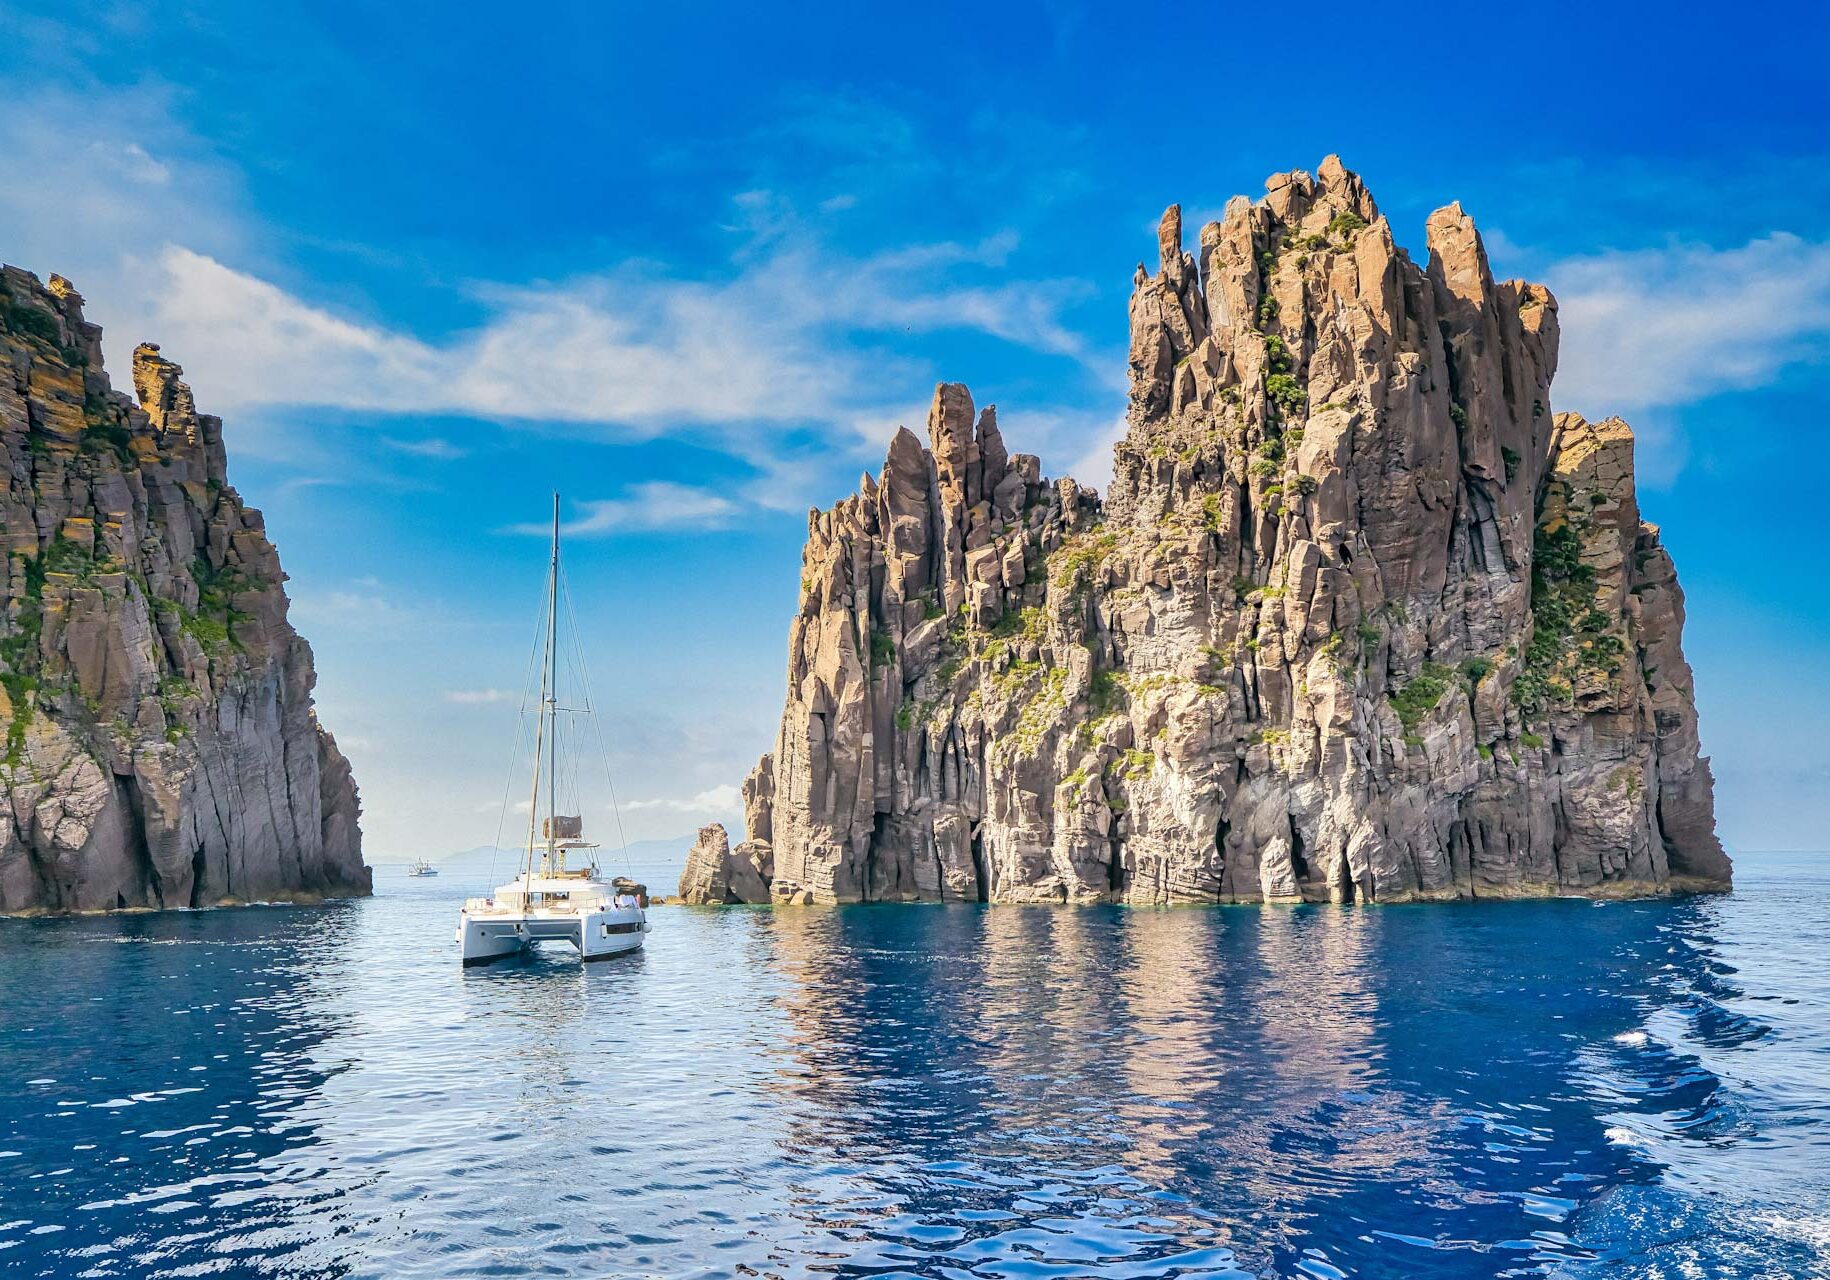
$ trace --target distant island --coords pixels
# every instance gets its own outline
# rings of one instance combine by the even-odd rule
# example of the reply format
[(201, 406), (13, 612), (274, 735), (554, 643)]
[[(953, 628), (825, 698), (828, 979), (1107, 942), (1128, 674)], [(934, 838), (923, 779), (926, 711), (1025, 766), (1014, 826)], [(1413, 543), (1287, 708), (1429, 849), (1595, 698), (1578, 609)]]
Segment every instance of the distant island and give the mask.
[(1681, 638), (1685, 608), (1671, 559), (1636, 503), (1632, 431), (1551, 409), (1559, 336), (1556, 301), (1542, 285), (1494, 281), (1474, 222), (1455, 204), (1428, 218), (1428, 265), (1413, 264), (1359, 178), (1330, 156), (1316, 172), (1275, 175), (1259, 202), (1236, 196), (1187, 253), (1177, 206), (1161, 218), (1158, 271), (1137, 270), (1130, 306), (1130, 415), (1107, 498), (1006, 448), (994, 415), (956, 384), (936, 388), (925, 446), (905, 428), (892, 440), (882, 473), (828, 511), (812, 511), (789, 647), (788, 696), (775, 746), (745, 781), (745, 840), (705, 827), (680, 886), (693, 902), (1376, 902), (1720, 891), (1730, 886)]
[(261, 520), (228, 483), (220, 420), (197, 412), (180, 368), (147, 343), (132, 352), (133, 397), (114, 391), (102, 365), (100, 328), (83, 319), (83, 300), (68, 280), (0, 268), (0, 434), (9, 466), (0, 529), (6, 552), (4, 618), (0, 631), (0, 719), (9, 814), (0, 835), (0, 914), (210, 906), (245, 901), (308, 901), (369, 893), (371, 876), (362, 859), (358, 793), (347, 762), (314, 713), (312, 652), (288, 622), (284, 575)]

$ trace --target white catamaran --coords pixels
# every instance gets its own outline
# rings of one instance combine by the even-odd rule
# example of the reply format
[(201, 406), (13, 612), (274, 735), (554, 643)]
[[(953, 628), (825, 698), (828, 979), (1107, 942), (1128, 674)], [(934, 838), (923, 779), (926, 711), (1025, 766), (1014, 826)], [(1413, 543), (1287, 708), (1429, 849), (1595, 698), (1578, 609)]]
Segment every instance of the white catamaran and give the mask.
[[(588, 687), (580, 709), (561, 706), (558, 614), (562, 599), (559, 516), (559, 498), (555, 495), (548, 590), (528, 832), (519, 875), (488, 898), (469, 898), (461, 911), (457, 935), (464, 965), (475, 965), (517, 954), (533, 942), (556, 941), (571, 943), (585, 961), (601, 960), (641, 948), (648, 928), (646, 887), (625, 878), (602, 879), (594, 859), (576, 870), (567, 861), (599, 847), (585, 838), (581, 816), (559, 812), (562, 765), (560, 716), (590, 714)], [(583, 684), (582, 656), (576, 671)]]

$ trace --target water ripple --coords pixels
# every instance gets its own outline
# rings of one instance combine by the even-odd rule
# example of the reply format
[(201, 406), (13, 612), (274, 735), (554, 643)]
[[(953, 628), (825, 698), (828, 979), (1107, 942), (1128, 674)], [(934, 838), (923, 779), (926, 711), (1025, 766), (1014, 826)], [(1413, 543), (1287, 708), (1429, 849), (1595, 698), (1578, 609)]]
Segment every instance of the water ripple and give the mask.
[(555, 955), (466, 975), (446, 945), (457, 888), (383, 877), (384, 896), (344, 907), (0, 924), (0, 989), (16, 994), (0, 1005), (0, 1274), (26, 1276), (852, 1276), (1001, 1280), (1065, 1277), (1827, 1276), (1830, 1251), (1830, 977), (1830, 879), (1807, 863), (1762, 877), (1745, 864), (1735, 897), (1696, 903), (1525, 903), (1473, 908), (1163, 911), (922, 909), (660, 912), (647, 951), (588, 971)]

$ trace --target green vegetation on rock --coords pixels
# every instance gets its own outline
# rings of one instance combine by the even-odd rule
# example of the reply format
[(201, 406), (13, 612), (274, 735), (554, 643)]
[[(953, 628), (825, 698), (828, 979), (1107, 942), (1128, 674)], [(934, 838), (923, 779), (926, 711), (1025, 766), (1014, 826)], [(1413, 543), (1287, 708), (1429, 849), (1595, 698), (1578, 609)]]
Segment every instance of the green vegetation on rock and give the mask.
[(876, 669), (890, 665), (895, 659), (896, 647), (893, 639), (888, 633), (872, 630), (869, 639), (869, 657), (871, 668)]
[(1272, 373), (1266, 377), (1266, 390), (1268, 398), (1285, 414), (1301, 413), (1308, 397), (1295, 377), (1288, 373)]
[(1626, 644), (1613, 630), (1612, 618), (1594, 605), (1594, 569), (1582, 561), (1583, 539), (1577, 526), (1566, 518), (1541, 524), (1535, 536), (1532, 578), (1533, 631), (1524, 656), (1524, 668), (1512, 685), (1511, 698), (1528, 717), (1553, 706), (1570, 703), (1577, 678), (1585, 672), (1610, 677), (1618, 671), (1626, 655)]
[(1418, 673), (1389, 699), (1407, 733), (1415, 730), (1429, 713), (1436, 708), (1455, 677), (1454, 669), (1434, 662), (1425, 662)]
[(1327, 225), (1327, 234), (1332, 237), (1336, 237), (1344, 239), (1364, 229), (1368, 224), (1360, 215), (1352, 211), (1344, 211), (1335, 215)]
[(59, 327), (54, 317), (43, 310), (15, 302), (10, 295), (0, 296), (0, 319), (11, 332), (36, 339), (48, 345), (56, 346), (59, 341)]

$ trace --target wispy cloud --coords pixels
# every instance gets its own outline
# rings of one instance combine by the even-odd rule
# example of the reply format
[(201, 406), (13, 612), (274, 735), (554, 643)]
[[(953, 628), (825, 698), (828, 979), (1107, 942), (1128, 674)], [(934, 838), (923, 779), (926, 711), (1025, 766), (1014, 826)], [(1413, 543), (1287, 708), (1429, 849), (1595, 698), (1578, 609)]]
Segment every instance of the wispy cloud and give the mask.
[(385, 632), (405, 627), (422, 627), (428, 617), (423, 606), (411, 605), (390, 594), (378, 579), (366, 577), (349, 582), (341, 587), (318, 590), (299, 590), (293, 597), (290, 611), (294, 624), (360, 634)]
[[(829, 239), (831, 216), (849, 206), (871, 167), (893, 135), (906, 163), (933, 164), (896, 115), (863, 101), (835, 114), (828, 103), (801, 119), (821, 140), (802, 139), (841, 171), (824, 190), (784, 196), (763, 181), (730, 200), (729, 261), (689, 272), (637, 260), (559, 280), (474, 282), (462, 287), (470, 328), (432, 336), (380, 318), (297, 279), (259, 248), (270, 239), (248, 207), (237, 174), (184, 129), (166, 94), (151, 90), (81, 98), (40, 93), (0, 114), (0, 154), (17, 173), (56, 172), (58, 181), (0, 184), (0, 231), (23, 264), (68, 273), (83, 287), (112, 347), (150, 337), (185, 367), (203, 408), (259, 421), (258, 409), (332, 408), (375, 415), (446, 414), (504, 422), (567, 423), (620, 441), (683, 436), (752, 463), (770, 483), (769, 505), (802, 505), (812, 492), (778, 493), (775, 457), (818, 439), (849, 452), (861, 450), (853, 420), (880, 417), (937, 374), (902, 344), (909, 335), (968, 332), (1073, 362), (1090, 360), (1085, 342), (1063, 316), (1091, 287), (1073, 278), (1029, 278), (1007, 270), (1018, 239), (1010, 230), (970, 240), (906, 243), (863, 253), (842, 249)], [(462, 456), (461, 444), (383, 433), (384, 448), (437, 461)], [(608, 505), (600, 518), (624, 527), (641, 513)]]
[(453, 460), (467, 456), (470, 451), (444, 438), (431, 438), (416, 440), (384, 438), (382, 443), (390, 449), (410, 456), (438, 460)]
[(167, 186), (171, 179), (171, 169), (167, 164), (154, 158), (137, 142), (96, 141), (90, 144), (88, 151), (101, 168), (112, 171), (128, 182), (150, 186)]
[(627, 811), (664, 810), (690, 814), (713, 815), (731, 813), (739, 809), (742, 803), (740, 789), (734, 785), (725, 784), (713, 787), (686, 798), (660, 798), (632, 800), (621, 806)]
[(469, 705), (492, 704), (517, 700), (517, 695), (510, 691), (496, 688), (485, 688), (472, 690), (455, 690), (447, 691), (442, 695), (445, 702), (460, 705)]
[[(618, 533), (717, 528), (727, 526), (743, 508), (737, 502), (707, 489), (665, 481), (651, 481), (630, 486), (621, 497), (573, 503), (576, 514), (561, 524), (562, 534), (573, 537), (605, 536)], [(512, 533), (546, 536), (552, 531), (548, 523), (513, 525)]]
[(1830, 245), (1779, 232), (1731, 249), (1681, 245), (1568, 259), (1546, 269), (1547, 281), (1558, 296), (1563, 332), (1562, 356), (1556, 382), (1557, 403), (1593, 415), (1677, 406), (1713, 393), (1768, 384), (1787, 365), (1830, 357)]
[(1127, 431), (1128, 423), (1122, 410), (1110, 414), (1076, 416), (1061, 434), (1067, 449), (1071, 450), (1077, 443), (1081, 450), (1078, 456), (1072, 456), (1064, 474), (1103, 493), (1109, 489), (1114, 473), (1114, 447)]
[[(55, 270), (73, 278), (104, 311), (130, 289), (131, 275), (122, 258), (125, 247), (161, 243), (182, 231), (185, 241), (202, 250), (247, 260), (252, 255), (236, 174), (213, 160), (207, 148), (175, 124), (170, 93), (149, 82), (135, 88), (106, 92), (79, 92), (61, 88), (0, 100), (0, 156), (13, 180), (0, 184), (0, 229), (5, 232), (7, 260), (43, 273)], [(151, 334), (138, 333), (126, 339), (128, 345)]]
[[(809, 101), (770, 137), (832, 179), (807, 189), (804, 171), (757, 172), (755, 185), (729, 200), (728, 262), (689, 272), (638, 260), (560, 280), (474, 282), (460, 286), (470, 327), (433, 336), (362, 311), (358, 294), (315, 287), (261, 253), (269, 238), (243, 197), (238, 175), (184, 128), (167, 95), (154, 90), (102, 95), (94, 104), (39, 95), (0, 115), (0, 155), (21, 172), (57, 171), (58, 183), (15, 183), (0, 188), (0, 232), (25, 264), (71, 274), (88, 295), (90, 315), (107, 327), (110, 349), (149, 337), (184, 366), (202, 407), (231, 416), (239, 451), (307, 469), (304, 484), (334, 473), (313, 434), (274, 430), (271, 413), (326, 407), (380, 419), (379, 446), (404, 458), (449, 462), (469, 452), (461, 436), (422, 438), (388, 426), (389, 416), (442, 414), (514, 424), (553, 424), (615, 442), (674, 437), (724, 453), (753, 468), (720, 495), (631, 490), (580, 506), (571, 532), (585, 536), (640, 529), (717, 527), (744, 509), (797, 510), (830, 497), (835, 468), (876, 466), (895, 424), (921, 425), (933, 369), (906, 341), (913, 335), (969, 333), (1092, 369), (1102, 365), (1066, 316), (1092, 289), (1078, 278), (1032, 278), (1009, 270), (1020, 240), (1014, 231), (853, 251), (832, 242), (834, 216), (862, 203), (888, 151), (896, 152), (898, 182), (925, 181), (935, 162), (907, 119), (867, 100)], [(1041, 442), (1013, 438), (1013, 445), (1040, 452)]]
[(950, 272), (1000, 262), (1009, 245), (997, 238), (978, 245), (930, 244), (853, 259), (805, 239), (778, 244), (731, 276), (712, 281), (681, 279), (638, 265), (558, 283), (476, 286), (489, 317), (480, 327), (439, 342), (341, 316), (188, 246), (167, 244), (145, 266), (140, 327), (160, 335), (212, 408), (316, 405), (381, 412), (450, 412), (490, 418), (603, 424), (639, 437), (731, 424), (837, 422), (877, 402), (886, 357), (857, 350), (844, 338), (891, 332), (975, 331), (1039, 351), (1079, 359), (1084, 343), (1060, 318), (1063, 308), (1086, 292), (1075, 280), (1019, 280), (993, 286), (948, 279)]

